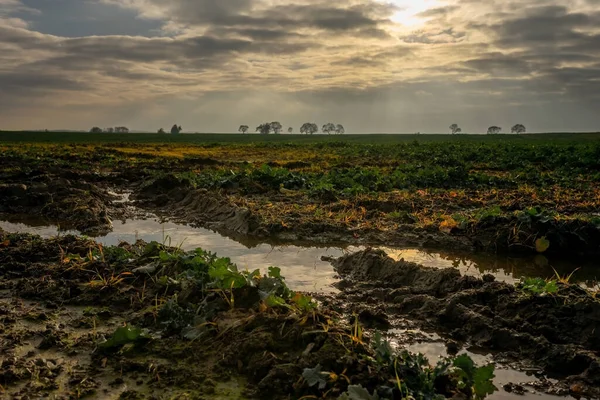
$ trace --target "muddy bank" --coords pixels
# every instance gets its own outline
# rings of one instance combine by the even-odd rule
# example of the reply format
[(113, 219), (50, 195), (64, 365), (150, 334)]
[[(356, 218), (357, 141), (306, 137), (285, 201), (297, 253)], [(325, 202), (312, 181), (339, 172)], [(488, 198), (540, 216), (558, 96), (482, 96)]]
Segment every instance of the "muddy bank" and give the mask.
[[(600, 253), (600, 231), (595, 224), (579, 220), (569, 221), (559, 221), (540, 215), (527, 214), (511, 217), (488, 217), (470, 225), (453, 225), (443, 229), (437, 226), (418, 226), (403, 209), (403, 205), (373, 202), (360, 202), (354, 205), (347, 201), (320, 202), (319, 200), (308, 200), (299, 192), (240, 195), (236, 189), (216, 190), (196, 189), (190, 180), (172, 175), (165, 176), (139, 185), (133, 197), (141, 207), (179, 221), (213, 229), (228, 235), (243, 235), (265, 240), (274, 240), (284, 243), (300, 242), (381, 245), (438, 249), (452, 248), (456, 250), (522, 255), (539, 253), (536, 241), (543, 238), (548, 244), (543, 252), (551, 256), (573, 254), (589, 257)], [(393, 219), (388, 218), (389, 212), (401, 215)]]
[(0, 232), (0, 353), (3, 358), (0, 368), (0, 384), (4, 395), (34, 398), (45, 397), (116, 397), (133, 399), (208, 398), (219, 395), (234, 398), (280, 399), (314, 396), (320, 398), (337, 398), (347, 390), (358, 390), (358, 385), (372, 393), (376, 390), (383, 398), (400, 399), (400, 392), (393, 382), (397, 374), (403, 380), (403, 391), (439, 397), (462, 393), (463, 397), (473, 397), (471, 385), (459, 388), (459, 378), (449, 359), (442, 372), (431, 375), (429, 366), (416, 356), (395, 354), (380, 342), (374, 347), (357, 323), (344, 323), (345, 318), (333, 311), (319, 306), (308, 296), (290, 291), (277, 268), (270, 268), (267, 274), (240, 271), (230, 262), (200, 249), (184, 252), (155, 243), (122, 244), (117, 247), (102, 247), (92, 241), (72, 236), (44, 240), (37, 236)]
[(110, 232), (112, 228), (112, 219), (123, 219), (127, 212), (126, 207), (122, 204), (114, 203), (120, 197), (109, 194), (107, 190), (79, 178), (67, 179), (61, 176), (41, 175), (32, 180), (28, 180), (24, 183), (6, 183), (0, 184), (0, 214), (10, 215), (25, 215), (58, 222), (63, 229), (75, 229), (87, 235), (101, 235)]
[(154, 210), (158, 209), (159, 213), (172, 218), (183, 221), (188, 224), (193, 224), (233, 235), (251, 235), (260, 236), (259, 229), (260, 225), (257, 217), (252, 215), (248, 210), (236, 206), (217, 194), (209, 192), (203, 189), (194, 189), (188, 180), (182, 180), (170, 175), (158, 179), (136, 191), (132, 198), (141, 207)]
[(379, 304), (379, 308), (385, 317), (404, 316), (421, 322), (424, 327), (440, 332), (461, 343), (466, 343), (500, 353), (500, 357), (517, 361), (527, 360), (532, 366), (540, 367), (551, 376), (560, 377), (568, 387), (581, 391), (584, 387), (594, 398), (599, 394), (600, 384), (600, 300), (578, 286), (558, 283), (556, 294), (533, 294), (524, 288), (494, 281), (493, 275), (486, 275), (481, 279), (469, 276), (461, 276), (458, 270), (452, 269), (437, 270), (402, 261), (396, 262), (380, 251), (367, 250), (332, 260), (333, 266), (344, 279), (342, 297), (343, 301)]
[[(53, 180), (65, 179), (74, 182), (86, 182), (102, 187), (110, 186), (138, 192), (151, 211), (164, 210), (164, 215), (184, 220), (188, 217), (223, 231), (248, 233), (257, 238), (273, 237), (289, 241), (342, 242), (352, 244), (381, 244), (417, 247), (474, 249), (487, 252), (535, 254), (541, 248), (547, 255), (600, 255), (600, 219), (596, 213), (600, 205), (598, 184), (583, 164), (595, 169), (597, 159), (583, 143), (569, 147), (521, 143), (510, 147), (448, 143), (410, 143), (383, 146), (350, 144), (342, 141), (334, 144), (253, 144), (246, 143), (210, 144), (121, 143), (117, 144), (24, 144), (4, 145), (0, 160), (0, 181), (9, 185), (31, 185), (49, 175)], [(182, 200), (200, 188), (206, 189), (209, 193), (199, 193), (180, 205)]]
[[(131, 196), (138, 206), (176, 220), (212, 229), (231, 236), (242, 235), (284, 243), (298, 243), (383, 244), (394, 246), (412, 246), (434, 248), (442, 248), (453, 247), (471, 251), (475, 245), (467, 239), (459, 237), (449, 237), (438, 232), (426, 232), (407, 225), (395, 232), (383, 232), (377, 229), (352, 227), (342, 221), (335, 224), (324, 221), (303, 221), (301, 218), (286, 214), (284, 208), (271, 203), (272, 200), (280, 200), (286, 196), (277, 196), (273, 199), (265, 199), (265, 204), (262, 211), (269, 209), (272, 217), (281, 222), (273, 223), (264, 218), (263, 212), (240, 205), (235, 196), (229, 196), (225, 193), (194, 188), (189, 180), (167, 175), (142, 186)], [(288, 205), (293, 203), (293, 199), (285, 199)]]
[[(190, 157), (179, 160), (132, 153), (126, 161), (123, 154), (111, 149), (97, 149), (79, 158), (69, 154), (57, 155), (46, 154), (37, 161), (5, 156), (0, 172), (0, 212), (7, 215), (24, 214), (38, 216), (60, 224), (64, 229), (76, 229), (93, 237), (110, 232), (110, 221), (125, 218), (128, 211), (123, 204), (115, 203), (116, 197), (110, 195), (108, 188), (131, 191), (138, 205), (147, 211), (184, 223), (209, 228), (232, 237), (248, 236), (254, 239), (292, 243), (299, 242), (401, 246), (435, 249), (451, 248), (464, 251), (477, 251), (505, 254), (537, 254), (536, 241), (543, 238), (549, 244), (543, 251), (549, 255), (582, 255), (587, 257), (600, 254), (600, 232), (598, 221), (590, 217), (557, 218), (542, 209), (513, 203), (489, 212), (487, 205), (495, 203), (496, 199), (470, 200), (470, 196), (482, 198), (488, 192), (454, 193), (455, 197), (423, 191), (384, 192), (345, 197), (341, 196), (323, 197), (303, 187), (306, 183), (288, 169), (284, 178), (268, 175), (250, 175), (239, 181), (221, 177), (223, 164), (214, 160)], [(90, 170), (72, 168), (77, 164), (90, 163)], [(247, 168), (237, 164), (231, 171)], [(304, 168), (299, 163), (288, 168)]]

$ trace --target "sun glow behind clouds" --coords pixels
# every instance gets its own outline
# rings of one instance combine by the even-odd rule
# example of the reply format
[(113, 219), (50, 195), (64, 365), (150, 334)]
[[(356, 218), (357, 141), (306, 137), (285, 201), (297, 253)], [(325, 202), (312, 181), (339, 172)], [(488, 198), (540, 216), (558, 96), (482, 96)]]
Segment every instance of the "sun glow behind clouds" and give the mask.
[(424, 19), (418, 17), (417, 15), (422, 12), (435, 7), (440, 6), (442, 2), (439, 0), (390, 0), (391, 3), (399, 7), (400, 9), (392, 18), (394, 21), (399, 23), (406, 27), (412, 27), (417, 26), (424, 22)]

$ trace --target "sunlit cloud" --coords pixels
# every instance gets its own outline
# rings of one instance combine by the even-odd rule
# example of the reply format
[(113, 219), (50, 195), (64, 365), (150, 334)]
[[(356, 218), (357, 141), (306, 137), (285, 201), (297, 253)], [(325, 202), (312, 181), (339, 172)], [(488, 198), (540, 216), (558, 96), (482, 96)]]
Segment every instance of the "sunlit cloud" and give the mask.
[(133, 129), (155, 130), (175, 120), (192, 131), (234, 131), (240, 123), (253, 124), (276, 119), (291, 127), (312, 120), (325, 123), (330, 119), (345, 123), (348, 132), (440, 132), (451, 122), (459, 122), (465, 131), (485, 131), (489, 124), (525, 123), (530, 130), (597, 130), (600, 123), (597, 113), (600, 103), (600, 11), (596, 0), (579, 0), (566, 3), (555, 0), (520, 1), (510, 0), (475, 1), (471, 0), (292, 0), (101, 0), (94, 2), (63, 0), (60, 12), (45, 0), (0, 0), (0, 129), (87, 128), (92, 125), (126, 125)]
[(421, 15), (423, 12), (439, 6), (443, 3), (439, 0), (390, 0), (390, 2), (396, 5), (398, 9), (391, 18), (394, 21), (402, 25), (403, 27), (412, 28), (416, 27), (425, 23), (427, 19)]

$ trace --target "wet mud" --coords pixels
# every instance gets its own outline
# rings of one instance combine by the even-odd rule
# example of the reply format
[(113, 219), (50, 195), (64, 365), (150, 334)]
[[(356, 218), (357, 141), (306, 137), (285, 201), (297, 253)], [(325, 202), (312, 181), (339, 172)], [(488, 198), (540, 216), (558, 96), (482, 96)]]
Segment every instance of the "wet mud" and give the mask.
[(495, 281), (494, 276), (486, 275), (481, 278), (462, 276), (457, 269), (434, 269), (403, 261), (394, 261), (381, 251), (370, 249), (331, 260), (334, 267), (343, 279), (339, 285), (343, 292), (336, 300), (356, 305), (365, 319), (378, 324), (401, 317), (420, 322), (421, 327), (441, 333), (453, 341), (491, 350), (499, 359), (515, 362), (524, 367), (541, 368), (547, 376), (560, 378), (564, 388), (575, 396), (586, 395), (596, 399), (600, 393), (600, 302), (595, 293), (591, 293), (577, 285), (558, 283), (558, 292), (551, 294), (530, 294), (520, 286)]
[(158, 179), (136, 191), (133, 198), (138, 206), (156, 211), (161, 214), (177, 220), (234, 235), (259, 235), (260, 224), (258, 218), (252, 215), (249, 210), (235, 206), (224, 198), (216, 194), (203, 189), (194, 189), (189, 181), (177, 179), (171, 175)]
[(220, 190), (195, 189), (189, 180), (168, 175), (141, 184), (133, 197), (141, 207), (179, 221), (213, 229), (228, 235), (242, 235), (283, 242), (341, 243), (349, 245), (384, 245), (400, 247), (421, 247), (431, 249), (449, 249), (518, 255), (538, 253), (535, 240), (543, 237), (553, 245), (544, 252), (553, 256), (569, 254), (588, 257), (600, 254), (600, 230), (596, 224), (583, 221), (560, 221), (541, 216), (513, 217), (493, 217), (485, 218), (473, 225), (463, 229), (456, 227), (443, 231), (435, 227), (419, 227), (408, 217), (397, 221), (384, 218), (386, 212), (402, 210), (404, 205), (391, 203), (365, 202), (355, 205), (362, 213), (363, 223), (352, 223), (341, 219), (322, 218), (303, 214), (298, 210), (316, 208), (322, 210), (324, 214), (335, 214), (349, 207), (345, 202), (310, 200), (293, 193), (241, 194), (234, 189)]
[[(375, 352), (367, 343), (368, 339), (341, 315), (325, 307), (301, 309), (290, 305), (267, 306), (261, 298), (259, 287), (282, 281), (272, 278), (256, 286), (245, 286), (228, 291), (224, 289), (206, 290), (199, 281), (186, 279), (185, 265), (203, 266), (197, 259), (156, 243), (139, 243), (104, 248), (92, 241), (73, 236), (45, 239), (31, 235), (0, 232), (0, 389), (6, 398), (111, 398), (132, 399), (211, 398), (282, 399), (316, 396), (320, 398), (337, 398), (352, 385), (361, 385), (370, 391), (388, 388), (390, 398), (398, 398), (389, 382), (394, 376), (391, 369), (375, 362)], [(441, 395), (465, 391), (443, 379), (444, 385), (436, 388)], [(407, 364), (394, 372), (401, 375), (419, 373)], [(312, 385), (307, 370), (315, 375), (319, 386)]]
[[(3, 164), (0, 170), (0, 214), (38, 216), (58, 224), (65, 229), (74, 229), (91, 236), (103, 235), (111, 231), (111, 221), (126, 219), (133, 211), (111, 192), (129, 191), (136, 207), (171, 220), (208, 228), (230, 236), (291, 243), (304, 242), (355, 245), (379, 245), (444, 249), (509, 254), (537, 254), (536, 240), (543, 237), (551, 243), (544, 254), (596, 256), (600, 253), (600, 229), (592, 220), (551, 218), (543, 213), (507, 217), (491, 215), (466, 225), (455, 222), (444, 228), (437, 224), (424, 225), (417, 222), (410, 210), (431, 207), (425, 202), (421, 204), (388, 194), (388, 200), (368, 196), (354, 200), (308, 196), (300, 191), (283, 188), (276, 190), (252, 180), (241, 185), (234, 182), (218, 188), (203, 189), (184, 174), (190, 171), (216, 173), (215, 168), (223, 168), (227, 163), (204, 157), (168, 158), (132, 153), (129, 157), (136, 160), (136, 164), (120, 159), (124, 154), (113, 148), (97, 148), (91, 153), (52, 155), (45, 154), (34, 160), (5, 155), (0, 157)], [(448, 206), (452, 211), (467, 210), (477, 206), (472, 200), (462, 199)], [(305, 164), (291, 163), (286, 168), (303, 169)], [(242, 169), (240, 162), (229, 162), (228, 166)], [(84, 166), (92, 166), (88, 172)]]
[(25, 179), (13, 177), (4, 179), (0, 185), (0, 214), (10, 217), (17, 215), (44, 219), (58, 223), (62, 229), (73, 229), (90, 236), (99, 236), (110, 232), (112, 228), (112, 221), (125, 218), (129, 215), (130, 211), (126, 205), (119, 201), (120, 197), (97, 183), (85, 181), (86, 174), (68, 174), (66, 170), (56, 175), (50, 174), (32, 173)]
[[(339, 295), (318, 296), (324, 308), (308, 316), (291, 313), (285, 307), (266, 310), (256, 289), (208, 291), (181, 283), (181, 270), (164, 271), (157, 263), (161, 253), (145, 254), (146, 243), (124, 244), (105, 253), (97, 243), (72, 236), (50, 239), (0, 232), (0, 394), (23, 399), (54, 395), (58, 398), (104, 397), (137, 398), (300, 398), (305, 395), (336, 399), (352, 384), (360, 384), (372, 391), (395, 380), (391, 370), (382, 371), (372, 364), (373, 352), (352, 334), (352, 324), (357, 321), (368, 330), (387, 331), (400, 319), (410, 319), (420, 328), (443, 335), (449, 354), (468, 345), (492, 351), (496, 360), (541, 372), (536, 389), (550, 393), (600, 399), (600, 299), (577, 285), (559, 283), (556, 294), (531, 294), (518, 285), (496, 282), (493, 276), (463, 276), (455, 269), (435, 269), (392, 259), (380, 251), (366, 250), (331, 261), (342, 280)], [(535, 238), (544, 235), (553, 245), (546, 253), (594, 255), (600, 253), (600, 236), (597, 226), (583, 221), (567, 222), (534, 217), (524, 221), (492, 217), (467, 230), (454, 227), (446, 231), (419, 227), (405, 217), (393, 225), (381, 222), (381, 213), (397, 210), (393, 204), (363, 204), (365, 224), (311, 218), (289, 209), (305, 207), (306, 198), (287, 192), (257, 192), (243, 197), (234, 187), (227, 190), (198, 189), (188, 180), (168, 174), (158, 178), (146, 171), (130, 167), (102, 174), (78, 172), (58, 167), (48, 171), (28, 171), (15, 160), (16, 173), (3, 173), (0, 188), (0, 213), (7, 216), (23, 215), (38, 216), (93, 237), (111, 232), (113, 220), (124, 219), (136, 212), (113, 191), (131, 191), (131, 200), (141, 210), (189, 224), (205, 227), (230, 236), (293, 243), (375, 244), (506, 253), (537, 253)], [(120, 327), (133, 325), (149, 331), (145, 340), (106, 351), (98, 347)], [(325, 393), (302, 380), (303, 371), (318, 366), (332, 374)], [(310, 200), (312, 206), (329, 211), (344, 206), (335, 199)], [(220, 165), (212, 159), (187, 159), (190, 168)], [(513, 393), (521, 391), (518, 381), (503, 388)], [(454, 388), (438, 391), (449, 397), (462, 394)], [(119, 249), (136, 257), (124, 259)], [(514, 238), (516, 224), (522, 237)], [(559, 378), (558, 384), (544, 378)]]

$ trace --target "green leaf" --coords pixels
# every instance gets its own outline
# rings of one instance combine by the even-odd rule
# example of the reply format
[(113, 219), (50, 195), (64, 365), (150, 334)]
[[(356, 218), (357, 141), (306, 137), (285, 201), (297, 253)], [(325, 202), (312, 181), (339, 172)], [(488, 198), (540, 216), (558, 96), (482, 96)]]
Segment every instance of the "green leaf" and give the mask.
[(281, 274), (281, 268), (272, 266), (268, 268), (268, 276), (271, 278), (280, 279), (284, 279)]
[(322, 390), (326, 387), (327, 383), (325, 378), (329, 375), (321, 370), (321, 365), (319, 364), (315, 368), (309, 369), (311, 368), (305, 368), (303, 372), (302, 376), (306, 381), (308, 383), (309, 387), (313, 387), (317, 385), (320, 390)]
[(524, 278), (522, 285), (522, 289), (536, 295), (547, 294), (554, 294), (558, 292), (558, 286), (557, 281), (553, 280), (547, 281), (541, 278)]
[(376, 332), (374, 338), (373, 343), (373, 347), (376, 353), (376, 358), (379, 363), (390, 363), (394, 354), (393, 350), (389, 342), (383, 338), (380, 332)]
[(159, 256), (159, 260), (164, 263), (169, 261), (172, 257), (168, 252), (164, 251), (160, 251)]
[(223, 280), (230, 272), (226, 265), (217, 265), (213, 264), (209, 269), (208, 273), (211, 278), (217, 280)]
[(237, 266), (231, 263), (230, 259), (226, 258), (219, 258), (214, 260), (208, 271), (209, 276), (214, 280), (217, 287), (223, 289), (240, 288), (247, 285), (247, 281), (244, 275), (237, 270)]
[(275, 278), (265, 276), (258, 281), (258, 288), (262, 298), (265, 298), (272, 294), (281, 297), (288, 300), (291, 296), (291, 291), (287, 287), (283, 281), (283, 280)]
[(349, 385), (346, 393), (339, 397), (339, 399), (344, 400), (380, 400), (379, 396), (376, 390), (372, 396), (368, 390), (364, 388), (360, 385)]
[(473, 359), (472, 361), (471, 357), (466, 354), (462, 354), (454, 359), (453, 365), (458, 368), (459, 368), (464, 371), (467, 375), (469, 377), (473, 376), (473, 373), (475, 369), (475, 365)]
[(297, 293), (293, 295), (292, 300), (297, 306), (300, 310), (305, 311), (309, 311), (313, 310), (316, 306), (317, 305), (313, 302), (311, 297), (304, 295), (300, 293)]
[(261, 274), (260, 269), (256, 269), (248, 275), (248, 278), (253, 280), (254, 279), (260, 278)]
[(143, 256), (152, 257), (158, 255), (158, 254), (164, 247), (159, 243), (155, 241), (153, 241), (145, 246), (143, 254)]
[(126, 326), (123, 326), (116, 329), (111, 338), (104, 342), (99, 344), (98, 347), (106, 349), (120, 346), (131, 343), (134, 343), (138, 341), (150, 339), (148, 335), (141, 329), (130, 325)]
[(495, 366), (492, 364), (488, 364), (490, 365), (480, 367), (475, 370), (473, 377), (473, 390), (475, 394), (475, 399), (484, 399), (488, 395), (493, 394), (497, 389), (493, 383)]
[(534, 294), (538, 294), (542, 293), (546, 285), (546, 281), (541, 278), (525, 278), (523, 281), (523, 290), (528, 291)]
[(549, 242), (545, 236), (544, 237), (537, 239), (535, 243), (536, 249), (539, 253), (543, 253), (547, 251), (550, 246), (550, 240)]
[(554, 294), (558, 292), (558, 286), (557, 281), (550, 281), (546, 283), (544, 290), (545, 292), (550, 294)]
[(269, 307), (283, 307), (290, 308), (290, 306), (286, 303), (285, 299), (275, 295), (269, 295), (265, 300), (265, 304)]

